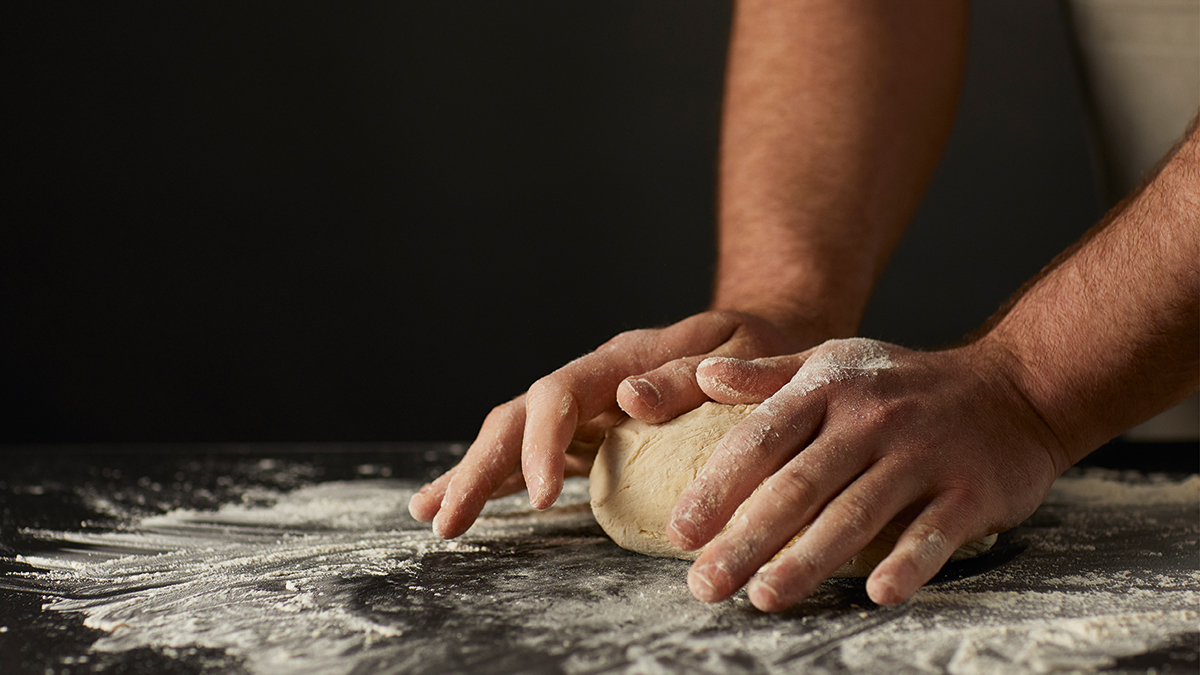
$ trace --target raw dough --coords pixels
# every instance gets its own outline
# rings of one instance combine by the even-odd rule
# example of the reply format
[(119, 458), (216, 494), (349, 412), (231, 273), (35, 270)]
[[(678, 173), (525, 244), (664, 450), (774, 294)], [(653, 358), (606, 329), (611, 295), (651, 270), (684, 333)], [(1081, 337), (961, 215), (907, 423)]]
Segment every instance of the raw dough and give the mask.
[[(630, 419), (610, 429), (599, 451), (590, 474), (590, 496), (592, 510), (599, 524), (619, 546), (653, 556), (695, 559), (700, 551), (688, 552), (673, 546), (666, 537), (666, 521), (680, 494), (697, 476), (721, 438), (757, 406), (751, 405), (724, 405), (709, 401), (697, 409), (661, 425), (652, 425)], [(865, 577), (890, 551), (905, 526), (894, 523), (889, 525), (857, 555), (833, 574), (838, 577)], [(990, 536), (963, 546), (954, 553), (951, 560), (973, 557), (990, 549), (997, 535)]]

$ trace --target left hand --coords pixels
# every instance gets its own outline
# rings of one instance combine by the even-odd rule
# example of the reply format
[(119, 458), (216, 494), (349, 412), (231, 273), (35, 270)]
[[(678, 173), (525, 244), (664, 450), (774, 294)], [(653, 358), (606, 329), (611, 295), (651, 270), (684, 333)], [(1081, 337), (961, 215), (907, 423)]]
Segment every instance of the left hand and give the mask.
[[(918, 352), (864, 339), (830, 341), (800, 354), (747, 361), (717, 358), (703, 362), (696, 373), (699, 385), (714, 400), (724, 403), (764, 403), (724, 438), (699, 476), (682, 494), (667, 525), (671, 542), (689, 551), (708, 545), (689, 571), (688, 584), (698, 599), (713, 602), (730, 596), (747, 582), (750, 601), (764, 611), (781, 611), (806, 597), (840, 565), (851, 558), (891, 521), (909, 523), (894, 548), (869, 577), (866, 590), (873, 601), (882, 605), (899, 604), (932, 578), (960, 545), (1019, 524), (1041, 503), (1055, 478), (1070, 465), (1065, 450), (1012, 378), (1002, 354), (982, 342), (942, 352)], [(742, 514), (721, 532), (743, 500), (747, 502)], [(793, 545), (782, 550), (804, 526), (811, 526)]]
[(753, 357), (786, 353), (815, 344), (829, 335), (818, 323), (730, 310), (716, 310), (692, 316), (665, 328), (635, 330), (620, 334), (597, 349), (535, 382), (525, 394), (495, 408), (486, 418), (475, 441), (459, 464), (422, 488), (410, 500), (409, 511), (417, 521), (432, 522), (435, 533), (444, 538), (458, 537), (471, 526), (489, 499), (529, 488), (531, 505), (542, 510), (555, 502), (567, 475), (587, 475), (605, 429), (619, 421), (625, 414), (650, 423), (664, 422), (701, 405), (708, 397), (696, 384), (695, 369), (700, 362), (711, 356)]

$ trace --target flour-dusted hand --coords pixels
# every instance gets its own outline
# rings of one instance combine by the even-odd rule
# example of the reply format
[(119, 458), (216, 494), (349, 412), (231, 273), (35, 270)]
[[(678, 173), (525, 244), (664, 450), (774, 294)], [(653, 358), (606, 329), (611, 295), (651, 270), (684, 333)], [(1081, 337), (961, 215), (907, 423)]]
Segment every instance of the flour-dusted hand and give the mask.
[[(564, 474), (587, 465), (586, 446), (577, 457), (566, 451), (574, 436), (595, 434), (625, 411), (644, 422), (665, 422), (708, 399), (695, 383), (694, 369), (705, 356), (751, 358), (800, 351), (830, 338), (854, 335), (873, 284), (919, 202), (951, 129), (964, 59), (967, 21), (966, 0), (928, 0), (900, 5), (880, 0), (857, 3), (829, 0), (802, 3), (742, 0), (735, 9), (720, 147), (717, 260), (712, 310), (664, 329), (630, 331), (535, 383), (525, 395), (492, 411), (461, 464), (414, 496), (409, 511), (448, 538), (469, 528), (489, 496), (529, 486), (532, 504), (542, 509), (556, 500)], [(654, 292), (650, 273), (644, 292)]]
[(698, 406), (708, 398), (696, 383), (695, 370), (700, 362), (713, 355), (747, 358), (783, 353), (808, 346), (824, 338), (804, 338), (804, 331), (783, 331), (770, 321), (748, 314), (729, 311), (713, 311), (693, 316), (666, 328), (624, 332), (595, 350), (534, 383), (525, 394), (492, 410), (460, 464), (413, 495), (409, 512), (419, 521), (432, 521), (436, 534), (448, 538), (460, 535), (472, 525), (488, 499), (528, 488), (532, 505), (539, 509), (551, 506), (561, 490), (564, 476), (586, 474), (604, 430), (627, 414), (648, 422), (662, 422)]
[[(700, 364), (698, 383), (715, 401), (727, 403), (765, 402), (725, 437), (700, 475), (682, 495), (671, 517), (669, 535), (675, 544), (692, 550), (712, 540), (689, 573), (689, 585), (698, 598), (713, 602), (729, 596), (749, 581), (748, 594), (755, 606), (768, 611), (784, 609), (804, 598), (893, 521), (910, 522), (892, 553), (872, 572), (867, 589), (874, 602), (891, 605), (907, 598), (938, 571), (960, 545), (1018, 524), (1039, 505), (1056, 477), (1071, 464), (1052, 433), (981, 345), (934, 353), (915, 352), (865, 339), (834, 340), (802, 354), (752, 361), (712, 359)], [(746, 507), (719, 537), (719, 533), (747, 496)], [(791, 546), (783, 549), (804, 526), (811, 527)]]
[(708, 396), (695, 384), (695, 368), (707, 356), (754, 358), (804, 350), (828, 339), (854, 335), (872, 287), (920, 199), (951, 128), (963, 60), (967, 13), (965, 0), (930, 0), (901, 6), (879, 0), (859, 4), (830, 0), (802, 3), (749, 0), (738, 3), (730, 55), (720, 155), (717, 260), (712, 310), (663, 329), (630, 331), (535, 383), (525, 395), (492, 411), (461, 464), (414, 496), (409, 511), (447, 538), (466, 531), (490, 496), (529, 486), (532, 505), (543, 509), (556, 499), (565, 472), (583, 468), (588, 458), (565, 451), (577, 433), (594, 434), (624, 412), (646, 422), (663, 422), (700, 405)]
[[(965, 347), (936, 352), (916, 352), (860, 338), (829, 342), (804, 353), (749, 362), (711, 358), (697, 369), (698, 385), (718, 403), (765, 402), (724, 438), (699, 476), (680, 497), (667, 528), (674, 544), (690, 550), (711, 542), (690, 570), (689, 585), (699, 598), (711, 601), (726, 597), (748, 582), (749, 598), (761, 609), (778, 610), (796, 603), (892, 520), (910, 523), (893, 551), (873, 572), (866, 587), (873, 600), (886, 605), (902, 601), (933, 576), (959, 544), (1015, 525), (1034, 510), (1058, 474), (1115, 436), (1179, 402), (1200, 387), (1200, 218), (1200, 115), (1147, 182), (1018, 292)], [(739, 517), (718, 536), (736, 509), (762, 483)], [(795, 543), (779, 553), (798, 531), (812, 525)]]

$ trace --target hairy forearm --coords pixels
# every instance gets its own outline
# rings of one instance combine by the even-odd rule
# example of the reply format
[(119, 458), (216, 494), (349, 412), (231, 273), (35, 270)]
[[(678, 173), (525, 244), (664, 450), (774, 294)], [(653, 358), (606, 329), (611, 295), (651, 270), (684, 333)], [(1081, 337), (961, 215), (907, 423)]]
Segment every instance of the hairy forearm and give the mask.
[(807, 1), (739, 0), (730, 51), (721, 149), (718, 270), (713, 307), (757, 312), (785, 325), (817, 325), (828, 337), (853, 334), (873, 283), (916, 207), (937, 162), (952, 124), (965, 52), (966, 8), (962, 0), (930, 0), (896, 3), (885, 0), (813, 0)]
[(1200, 381), (1200, 138), (1194, 122), (1172, 157), (1142, 190), (1122, 203), (1073, 250), (1056, 261), (1039, 278), (1022, 291), (977, 343), (1006, 360), (1016, 382), (1063, 445), (1064, 463), (1073, 463), (1104, 442), (1189, 395)]

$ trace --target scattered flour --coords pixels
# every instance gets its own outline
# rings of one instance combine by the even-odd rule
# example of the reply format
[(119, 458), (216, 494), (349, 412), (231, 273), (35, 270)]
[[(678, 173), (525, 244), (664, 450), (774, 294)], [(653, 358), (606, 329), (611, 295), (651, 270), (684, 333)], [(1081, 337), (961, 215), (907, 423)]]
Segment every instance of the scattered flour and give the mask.
[(453, 672), (670, 673), (929, 673), (986, 674), (1082, 672), (1119, 668), (1122, 659), (1187, 641), (1197, 630), (1200, 589), (1197, 479), (1136, 481), (1129, 476), (1091, 473), (1064, 477), (1031, 523), (1010, 533), (993, 555), (1014, 557), (987, 572), (926, 587), (911, 601), (892, 608), (871, 608), (858, 585), (826, 583), (812, 599), (786, 615), (753, 612), (743, 594), (715, 606), (696, 602), (686, 590), (686, 562), (628, 554), (600, 535), (587, 509), (587, 483), (569, 479), (558, 507), (536, 513), (520, 494), (492, 502), (475, 528), (458, 541), (442, 541), (408, 517), (404, 505), (417, 485), (385, 480), (327, 483), (271, 495), (271, 505), (227, 505), (210, 512), (179, 510), (135, 522), (125, 530), (101, 534), (27, 531), (56, 542), (59, 548), (21, 557), (40, 571), (22, 575), (46, 590), (49, 609), (83, 613), (87, 625), (106, 632), (91, 648), (100, 651), (199, 646), (224, 650), (252, 673)]
[[(65, 544), (64, 550), (20, 556), (19, 561), (47, 571), (38, 580), (57, 592), (46, 608), (85, 613), (84, 625), (108, 632), (93, 648), (113, 652), (145, 647), (213, 647), (244, 658), (253, 673), (293, 673), (297, 668), (314, 673), (345, 673), (353, 669), (353, 655), (385, 639), (403, 637), (411, 627), (389, 615), (384, 621), (353, 609), (353, 581), (416, 572), (432, 554), (485, 553), (488, 549), (467, 539), (439, 540), (408, 516), (405, 506), (416, 487), (394, 481), (328, 482), (273, 496), (276, 502), (268, 508), (229, 504), (210, 512), (182, 509), (143, 519), (128, 531), (99, 534), (46, 532)], [(502, 531), (560, 519), (578, 520), (579, 507), (536, 512), (512, 498), (491, 504), (484, 517), (511, 517), (491, 529)], [(564, 494), (564, 501), (586, 504), (586, 495), (573, 480)], [(523, 512), (530, 520), (510, 516)]]
[(1200, 475), (1192, 475), (1180, 480), (1173, 480), (1164, 476), (1143, 477), (1138, 474), (1094, 468), (1071, 473), (1069, 479), (1056, 482), (1046, 501), (1081, 504), (1096, 504), (1104, 506), (1118, 506), (1162, 504), (1179, 504), (1200, 503)]

